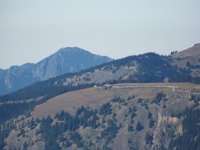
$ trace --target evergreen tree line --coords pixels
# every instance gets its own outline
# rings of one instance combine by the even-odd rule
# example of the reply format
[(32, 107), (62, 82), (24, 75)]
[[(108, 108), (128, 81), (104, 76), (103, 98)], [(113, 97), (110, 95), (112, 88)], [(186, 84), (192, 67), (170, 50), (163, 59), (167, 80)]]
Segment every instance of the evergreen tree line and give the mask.
[(177, 115), (178, 117), (183, 116), (184, 116), (184, 119), (182, 123), (183, 128), (183, 135), (180, 136), (176, 139), (175, 139), (172, 137), (171, 136), (171, 141), (169, 145), (169, 149), (173, 149), (175, 148), (177, 150), (199, 150), (200, 148), (200, 124), (199, 126), (200, 120), (200, 110), (198, 109), (192, 108), (188, 108), (181, 113)]
[(36, 105), (36, 102), (34, 101), (30, 102), (26, 102), (18, 103), (13, 103), (1, 104), (0, 107), (0, 125), (4, 124), (7, 121), (13, 118), (15, 118), (19, 116), (20, 115), (27, 115), (33, 110), (35, 105)]
[(42, 119), (41, 122), (40, 131), (39, 129), (38, 133), (41, 133), (43, 138), (45, 142), (45, 149), (51, 150), (56, 149), (54, 148), (60, 149), (59, 146), (56, 141), (57, 140), (64, 137), (62, 137), (62, 136), (64, 132), (68, 132), (71, 133), (70, 139), (65, 139), (69, 142), (66, 144), (66, 146), (71, 146), (71, 144), (73, 144), (68, 141), (71, 141), (78, 145), (79, 146), (83, 146), (83, 143), (81, 142), (81, 138), (79, 134), (78, 134), (76, 130), (81, 126), (86, 127), (91, 127), (95, 130), (98, 126), (99, 128), (98, 119), (99, 119), (98, 115), (98, 111), (89, 108), (85, 108), (84, 105), (76, 110), (76, 115), (74, 116), (71, 115), (67, 112), (62, 111), (56, 114), (54, 118), (58, 119), (59, 123), (57, 122), (56, 124), (52, 125), (53, 120), (50, 116), (45, 119)]
[[(86, 127), (90, 127), (93, 129), (100, 127), (99, 118), (100, 115), (104, 116), (113, 114), (112, 113), (111, 103), (106, 103), (101, 106), (98, 110), (96, 109), (90, 109), (92, 108), (82, 106), (76, 109), (75, 116), (73, 116), (67, 112), (62, 111), (56, 114), (55, 117), (59, 122), (52, 124), (53, 120), (50, 116), (41, 120), (40, 130), (37, 131), (37, 134), (41, 133), (45, 143), (45, 149), (52, 150), (56, 148), (56, 149), (60, 149), (60, 148), (57, 141), (61, 140), (65, 142), (65, 146), (68, 147), (72, 145), (72, 143), (76, 143), (78, 147), (88, 146), (83, 143), (81, 136), (78, 134), (77, 129), (79, 129), (81, 125), (84, 129)], [(101, 138), (106, 137), (108, 143), (108, 141), (110, 141), (116, 136), (118, 129), (115, 118), (112, 119), (107, 122), (107, 126), (101, 133)], [(67, 138), (63, 137), (64, 132), (68, 132), (70, 136)]]

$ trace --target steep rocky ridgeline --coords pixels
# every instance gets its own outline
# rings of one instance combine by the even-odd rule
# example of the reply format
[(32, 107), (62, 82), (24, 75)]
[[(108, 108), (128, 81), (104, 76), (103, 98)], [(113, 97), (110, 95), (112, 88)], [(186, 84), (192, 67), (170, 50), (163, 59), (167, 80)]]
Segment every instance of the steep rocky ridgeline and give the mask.
[(0, 70), (0, 95), (18, 90), (19, 89), (32, 84), (38, 81), (46, 80), (47, 79), (64, 74), (69, 73), (78, 72), (82, 70), (90, 68), (107, 62), (111, 61), (112, 59), (108, 57), (96, 55), (84, 50), (77, 47), (67, 47), (59, 50), (59, 51), (35, 64), (32, 64), (28, 63), (21, 66), (13, 66), (8, 69), (4, 70)]

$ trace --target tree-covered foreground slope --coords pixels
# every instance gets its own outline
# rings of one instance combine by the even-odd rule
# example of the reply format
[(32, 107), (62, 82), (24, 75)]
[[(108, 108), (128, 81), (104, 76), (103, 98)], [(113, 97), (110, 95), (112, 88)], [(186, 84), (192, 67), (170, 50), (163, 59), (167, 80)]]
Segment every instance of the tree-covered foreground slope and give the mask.
[[(4, 136), (2, 146), (5, 149), (37, 149), (54, 150), (87, 149), (89, 150), (98, 149), (102, 150), (107, 149), (119, 150), (123, 149), (138, 150), (144, 150), (148, 149), (156, 150), (173, 149), (178, 150), (199, 149), (200, 141), (199, 119), (200, 111), (200, 89), (199, 85), (195, 85), (183, 83), (164, 84), (159, 83), (155, 84), (118, 84), (107, 90), (99, 87), (86, 89), (67, 93), (60, 95), (41, 104), (36, 106), (32, 112), (26, 115), (22, 115), (16, 119), (6, 123), (3, 129), (11, 128), (10, 133)], [(177, 86), (174, 92), (170, 86)]]

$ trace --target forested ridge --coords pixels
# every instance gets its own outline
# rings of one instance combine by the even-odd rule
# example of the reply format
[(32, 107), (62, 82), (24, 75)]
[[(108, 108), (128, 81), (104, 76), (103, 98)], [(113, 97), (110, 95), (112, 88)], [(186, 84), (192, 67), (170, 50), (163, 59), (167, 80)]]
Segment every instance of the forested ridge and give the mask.
[[(189, 71), (185, 69), (177, 68), (171, 65), (169, 60), (171, 60), (166, 56), (161, 56), (157, 54), (153, 53), (149, 53), (141, 55), (135, 56), (131, 56), (104, 64), (86, 70), (78, 73), (72, 73), (64, 75), (59, 76), (45, 81), (39, 82), (10, 94), (0, 96), (0, 102), (4, 102), (8, 100), (16, 101), (17, 100), (23, 100), (36, 98), (40, 97), (44, 97), (46, 99), (56, 96), (63, 93), (80, 89), (91, 87), (95, 85), (95, 84), (100, 85), (107, 83), (141, 83), (162, 82), (166, 79), (169, 82), (193, 82), (193, 78), (190, 76)], [(133, 62), (137, 62), (138, 66), (139, 66), (137, 71), (134, 75), (130, 75), (127, 79), (122, 79), (122, 77), (116, 80), (110, 80), (99, 83), (78, 83), (78, 85), (71, 85), (73, 84), (64, 85), (67, 78), (73, 78), (71, 77), (87, 74), (88, 72), (93, 73), (97, 69), (108, 68), (112, 70), (113, 66), (115, 67), (114, 72), (121, 67), (129, 66), (133, 65)]]

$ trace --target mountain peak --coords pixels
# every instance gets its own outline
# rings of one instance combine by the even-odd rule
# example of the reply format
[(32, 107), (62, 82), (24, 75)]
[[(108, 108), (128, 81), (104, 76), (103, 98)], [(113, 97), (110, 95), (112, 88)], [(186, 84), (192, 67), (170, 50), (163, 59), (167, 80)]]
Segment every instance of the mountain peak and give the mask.
[(77, 53), (81, 54), (85, 53), (94, 55), (96, 54), (92, 54), (90, 51), (77, 47), (64, 47), (60, 49), (55, 53), (52, 55), (56, 54), (60, 54), (67, 53), (70, 55), (71, 54), (77, 54)]
[(93, 54), (88, 51), (85, 50), (77, 47), (66, 47), (58, 50), (57, 52), (37, 63), (35, 69), (33, 70), (36, 77), (39, 77), (40, 80), (45, 80), (49, 78), (55, 77), (55, 76), (63, 74), (68, 73), (78, 72), (82, 70), (87, 69), (94, 66), (99, 65), (103, 63), (113, 60), (107, 57)]
[(0, 91), (0, 95), (3, 94), (14, 91), (20, 88), (22, 88), (38, 81), (44, 80), (57, 76), (68, 73), (72, 73), (82, 71), (82, 70), (90, 68), (100, 64), (108, 62), (112, 60), (108, 57), (93, 54), (88, 51), (85, 50), (78, 47), (65, 47), (60, 49), (55, 53), (47, 57), (35, 64), (32, 64), (28, 63), (21, 66), (13, 66), (9, 69), (4, 70), (0, 70), (1, 71), (0, 78), (0, 85), (2, 85)]
[(85, 50), (78, 47), (64, 47), (60, 49), (59, 48), (58, 52), (74, 52), (74, 51), (78, 52), (82, 51), (89, 52)]

